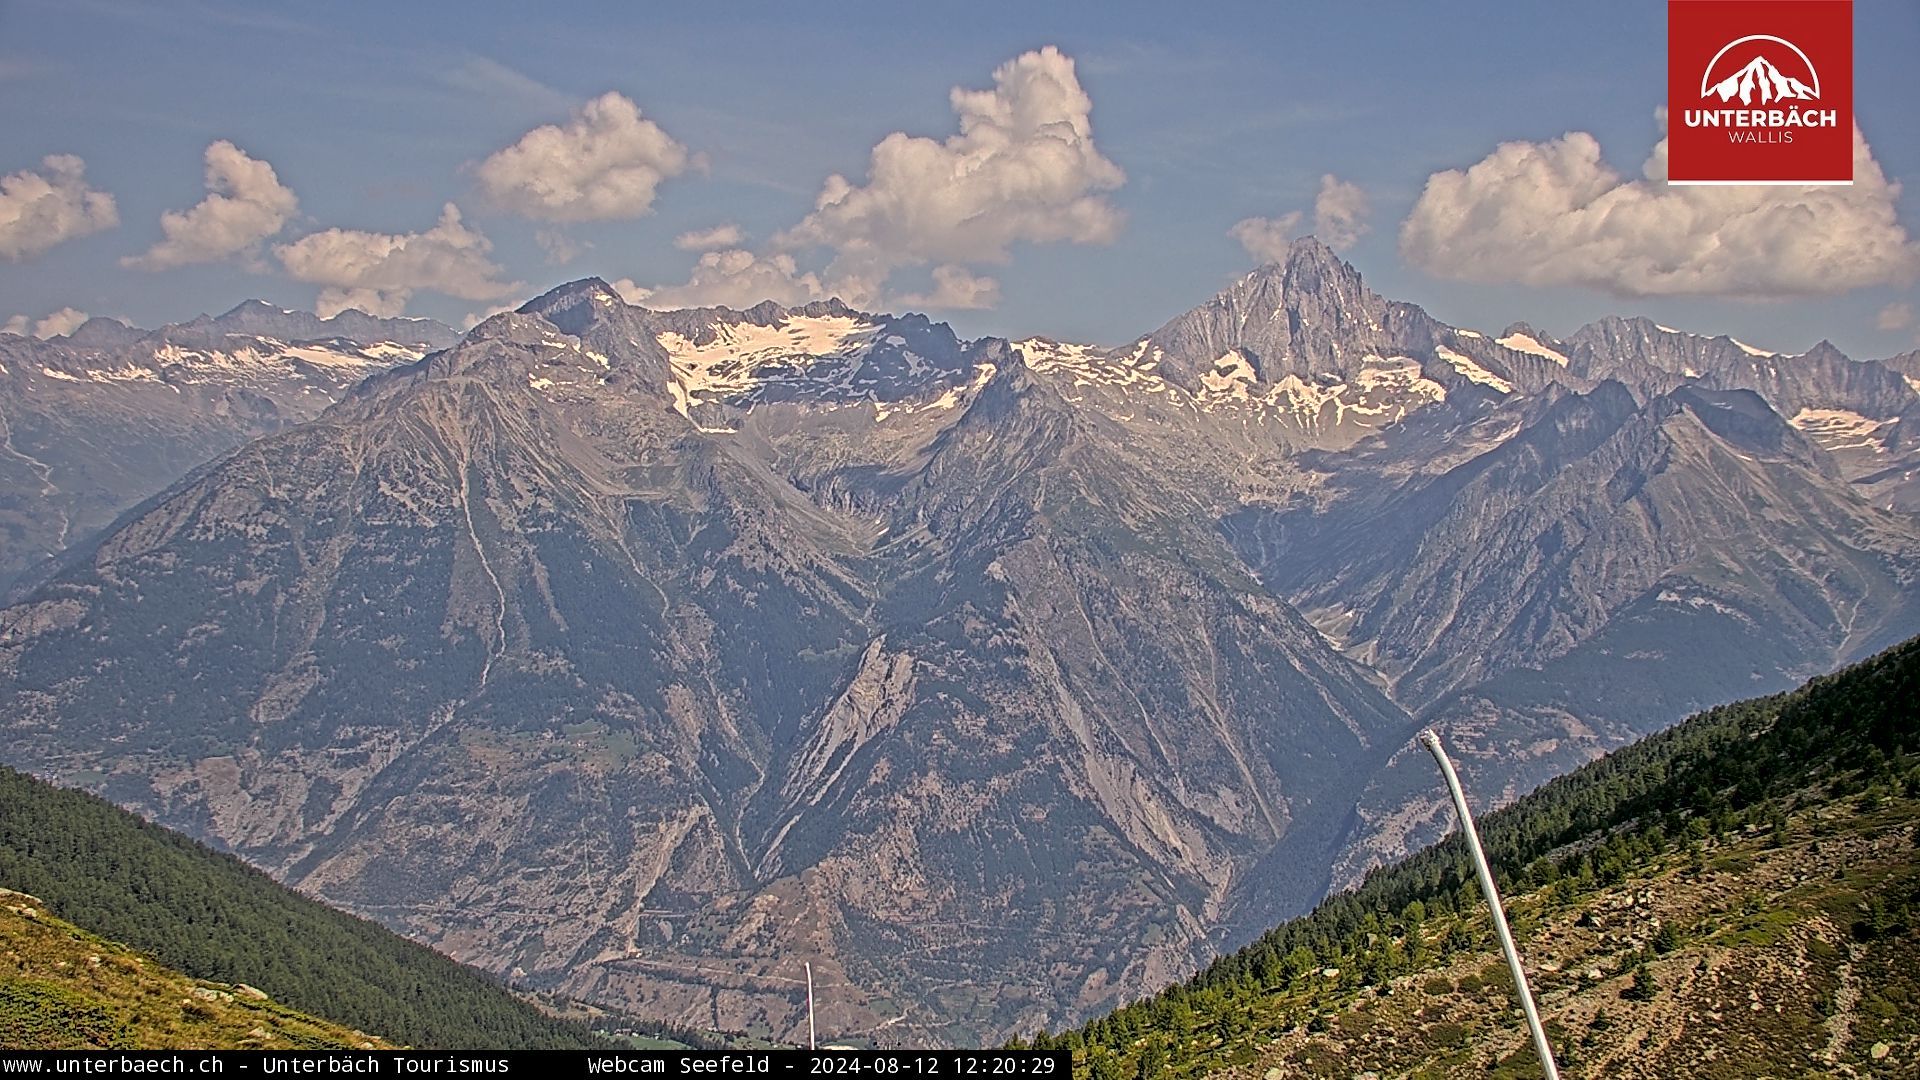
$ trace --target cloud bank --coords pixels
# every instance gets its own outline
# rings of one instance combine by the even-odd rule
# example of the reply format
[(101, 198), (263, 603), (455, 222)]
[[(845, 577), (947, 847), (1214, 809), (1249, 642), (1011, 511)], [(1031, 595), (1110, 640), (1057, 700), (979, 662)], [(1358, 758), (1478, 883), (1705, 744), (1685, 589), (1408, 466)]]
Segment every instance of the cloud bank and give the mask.
[(583, 105), (566, 125), (545, 125), (526, 133), (518, 141), (486, 158), (474, 170), (482, 191), (498, 207), (535, 220), (563, 223), (634, 218), (651, 212), (659, 183), (684, 171), (689, 165), (688, 150), (653, 122), (643, 118), (637, 104), (617, 93), (609, 92)]
[(744, 232), (737, 224), (727, 223), (708, 229), (685, 232), (676, 237), (673, 243), (676, 248), (687, 251), (709, 251), (740, 246), (744, 238)]
[(414, 291), (431, 291), (466, 300), (493, 300), (521, 288), (520, 283), (501, 280), (502, 268), (488, 257), (492, 245), (485, 236), (465, 225), (457, 206), (447, 202), (436, 226), (421, 233), (389, 234), (332, 228), (272, 249), (291, 278), (323, 287), (316, 304), (316, 313), (326, 318), (348, 308), (357, 308), (374, 315), (389, 317), (401, 314)]
[(23, 170), (0, 178), (0, 258), (18, 261), (37, 256), (61, 243), (118, 225), (118, 212), (112, 195), (89, 188), (84, 179), (85, 162), (75, 155), (50, 155), (42, 159), (42, 172)]
[(1586, 286), (1622, 297), (1700, 295), (1758, 299), (1833, 294), (1864, 286), (1910, 281), (1920, 269), (1920, 252), (1896, 217), (1899, 183), (1887, 179), (1857, 128), (1854, 137), (1855, 184), (1829, 187), (1667, 186), (1667, 142), (1663, 137), (1643, 169), (1643, 179), (1626, 180), (1604, 162), (1594, 136), (1577, 131), (1543, 143), (1509, 141), (1472, 167), (1433, 174), (1400, 231), (1400, 249), (1405, 260), (1438, 277), (1472, 281)]
[(1252, 217), (1241, 220), (1231, 227), (1228, 234), (1240, 243), (1250, 256), (1262, 264), (1282, 261), (1292, 240), (1299, 236), (1303, 214), (1297, 210), (1277, 217)]
[(1000, 298), (999, 282), (991, 277), (979, 276), (958, 265), (948, 264), (936, 267), (931, 275), (934, 288), (924, 293), (899, 296), (898, 303), (910, 307), (921, 307), (940, 310), (971, 310), (990, 309), (998, 305)]
[(122, 258), (122, 265), (152, 270), (216, 261), (255, 250), (263, 241), (279, 233), (298, 210), (298, 200), (292, 191), (280, 182), (271, 164), (252, 158), (228, 140), (218, 140), (205, 150), (207, 197), (189, 210), (165, 212), (160, 221), (166, 238), (141, 256)]
[[(1118, 234), (1123, 217), (1104, 195), (1125, 183), (1125, 174), (1095, 146), (1090, 122), (1091, 100), (1078, 81), (1073, 60), (1051, 46), (1022, 54), (993, 71), (991, 90), (952, 89), (949, 96), (959, 131), (941, 140), (894, 131), (873, 147), (864, 184), (836, 174), (826, 180), (811, 212), (760, 253), (741, 249), (739, 228), (730, 225), (684, 234), (675, 245), (703, 252), (685, 284), (647, 289), (646, 302), (655, 307), (714, 305), (747, 306), (769, 298), (787, 305), (834, 295), (855, 306), (905, 305), (947, 309), (990, 307), (999, 302), (998, 282), (974, 273), (968, 264), (1005, 263), (1015, 243), (1107, 243)], [(887, 278), (898, 269), (932, 266), (930, 290), (888, 297)], [(832, 253), (824, 270), (803, 270), (796, 255), (822, 249)]]
[(43, 339), (70, 334), (89, 319), (88, 313), (71, 307), (65, 307), (34, 321), (23, 315), (14, 315), (0, 325), (0, 332)]
[[(767, 299), (785, 307), (826, 298), (830, 293), (816, 274), (800, 271), (793, 256), (786, 254), (759, 255), (739, 248), (702, 253), (685, 284), (622, 292), (629, 301), (658, 309), (712, 306), (747, 307)], [(870, 303), (871, 295), (859, 290), (850, 295), (836, 290), (833, 294), (858, 307)]]
[(1353, 183), (1340, 180), (1330, 173), (1322, 177), (1314, 208), (1316, 237), (1331, 248), (1341, 251), (1347, 250), (1369, 231), (1370, 202), (1364, 191)]
[(880, 276), (899, 266), (927, 263), (1005, 262), (1014, 242), (1109, 243), (1119, 232), (1122, 216), (1100, 193), (1121, 187), (1126, 175), (1095, 148), (1090, 122), (1091, 100), (1078, 81), (1073, 60), (1051, 46), (1019, 56), (994, 70), (992, 90), (952, 89), (950, 99), (960, 132), (942, 141), (894, 132), (872, 149), (866, 184), (857, 186), (839, 174), (829, 177), (817, 198), (815, 210), (780, 239), (789, 248), (828, 247), (837, 253), (829, 275)]
[[(1331, 174), (1323, 174), (1315, 201), (1313, 234), (1335, 250), (1347, 250), (1369, 231), (1370, 202), (1362, 188)], [(1249, 217), (1238, 222), (1227, 231), (1257, 262), (1267, 263), (1284, 261), (1292, 241), (1302, 235), (1303, 211), (1292, 211), (1277, 217)]]

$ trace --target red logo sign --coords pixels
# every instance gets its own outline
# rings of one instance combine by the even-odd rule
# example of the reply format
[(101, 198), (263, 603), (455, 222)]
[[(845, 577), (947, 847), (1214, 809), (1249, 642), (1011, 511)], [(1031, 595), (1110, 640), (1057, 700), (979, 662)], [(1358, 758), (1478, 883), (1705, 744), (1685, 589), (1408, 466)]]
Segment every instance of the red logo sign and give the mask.
[(1852, 0), (1669, 0), (1669, 181), (1676, 184), (1849, 184), (1853, 182), (1852, 49)]

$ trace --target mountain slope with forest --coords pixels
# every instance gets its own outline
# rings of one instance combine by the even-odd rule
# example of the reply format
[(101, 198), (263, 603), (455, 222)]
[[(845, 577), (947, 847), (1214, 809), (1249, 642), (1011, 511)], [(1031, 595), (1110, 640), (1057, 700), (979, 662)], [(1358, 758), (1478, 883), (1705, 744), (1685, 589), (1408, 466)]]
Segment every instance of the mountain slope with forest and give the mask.
[(126, 946), (98, 936), (49, 914), (40, 898), (0, 888), (0, 1047), (14, 1050), (101, 1049), (379, 1049), (393, 1046), (381, 1039), (291, 1010), (250, 984), (198, 981)]
[[(105, 939), (122, 942), (195, 980), (256, 987), (276, 1002), (407, 1045), (425, 1048), (464, 1049), (598, 1046), (599, 1040), (583, 1028), (554, 1019), (481, 974), (370, 923), (339, 912), (291, 891), (233, 858), (126, 813), (90, 795), (56, 787), (0, 766), (0, 885), (39, 899), (33, 905)], [(125, 1035), (139, 1045), (157, 1030), (137, 1024)]]
[[(1920, 848), (1920, 638), (1793, 692), (1716, 708), (1563, 777), (1480, 822), (1555, 1050), (1567, 1076), (1909, 1075), (1920, 1057)], [(1081, 1076), (1114, 1077), (1409, 1075), (1538, 1075), (1464, 846), (1457, 836), (1384, 870), (1167, 991), (1062, 1036), (1040, 1035), (1037, 1044), (1072, 1046)]]

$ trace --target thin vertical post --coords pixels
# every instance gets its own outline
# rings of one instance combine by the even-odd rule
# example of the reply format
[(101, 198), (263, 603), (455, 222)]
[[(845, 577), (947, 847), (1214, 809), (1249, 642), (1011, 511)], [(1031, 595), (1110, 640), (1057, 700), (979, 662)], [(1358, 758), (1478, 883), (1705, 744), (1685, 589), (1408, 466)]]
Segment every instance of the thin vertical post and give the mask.
[(1436, 759), (1447, 784), (1475, 867), (1482, 892), (1489, 905), (1493, 924), (1502, 947), (1546, 1080), (1559, 1080), (1559, 1074), (1521, 963), (1517, 948), (1508, 925), (1490, 867), (1483, 850), (1459, 778), (1435, 731), (1428, 729), (1421, 732), (1419, 739)]
[(815, 1049), (816, 1038), (815, 1027), (813, 981), (810, 962), (805, 962), (807, 993), (807, 1009), (809, 1032), (809, 1050)]

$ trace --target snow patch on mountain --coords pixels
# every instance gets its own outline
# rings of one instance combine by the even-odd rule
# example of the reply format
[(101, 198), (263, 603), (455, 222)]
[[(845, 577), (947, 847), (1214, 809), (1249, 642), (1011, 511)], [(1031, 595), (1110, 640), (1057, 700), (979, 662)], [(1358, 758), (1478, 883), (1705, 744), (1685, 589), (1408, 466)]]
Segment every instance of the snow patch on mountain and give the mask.
[(700, 394), (728, 395), (748, 392), (775, 374), (771, 367), (789, 373), (809, 367), (825, 358), (856, 358), (870, 348), (882, 327), (870, 321), (851, 316), (791, 316), (768, 326), (745, 321), (716, 323), (711, 340), (700, 341), (669, 331), (658, 334), (656, 339), (669, 356), (675, 378), (694, 404)]
[(1544, 345), (1528, 334), (1516, 332), (1501, 338), (1496, 339), (1496, 343), (1513, 350), (1543, 357), (1550, 360), (1563, 367), (1568, 366), (1569, 360), (1565, 355)]
[(1369, 354), (1352, 381), (1306, 381), (1292, 374), (1277, 382), (1264, 398), (1264, 403), (1290, 411), (1304, 429), (1317, 432), (1349, 423), (1370, 429), (1395, 424), (1419, 409), (1446, 399), (1445, 387), (1426, 377), (1419, 362), (1405, 356), (1385, 357)]
[(1202, 383), (1209, 392), (1231, 396), (1244, 401), (1249, 397), (1248, 388), (1257, 381), (1256, 373), (1245, 355), (1240, 350), (1231, 350), (1216, 359), (1213, 368), (1202, 374)]
[(1871, 449), (1878, 453), (1886, 452), (1882, 431), (1893, 424), (1893, 420), (1874, 420), (1851, 410), (1803, 408), (1790, 419), (1789, 423), (1806, 434), (1828, 451), (1848, 449)]
[(1446, 399), (1446, 388), (1426, 376), (1420, 363), (1409, 357), (1366, 354), (1350, 377), (1331, 372), (1305, 378), (1292, 372), (1272, 384), (1261, 384), (1251, 358), (1241, 349), (1227, 350), (1200, 376), (1200, 387), (1192, 393), (1165, 379), (1158, 370), (1165, 353), (1146, 339), (1123, 351), (1030, 338), (1012, 344), (1030, 370), (1039, 375), (1069, 379), (1071, 387), (1110, 387), (1124, 394), (1157, 395), (1169, 406), (1227, 415), (1242, 414), (1247, 420), (1273, 419), (1313, 436), (1325, 436), (1342, 427), (1376, 429), (1397, 423), (1418, 410)]
[(678, 367), (702, 371), (731, 360), (758, 361), (803, 356), (847, 355), (871, 344), (879, 327), (875, 323), (852, 316), (792, 316), (768, 326), (750, 322), (719, 322), (714, 325), (712, 339), (703, 342), (669, 331), (658, 334), (658, 341)]
[(1510, 394), (1513, 389), (1512, 384), (1483, 367), (1469, 357), (1440, 345), (1436, 350), (1439, 357), (1472, 382), (1486, 386), (1502, 394)]
[(1178, 392), (1158, 372), (1162, 351), (1143, 341), (1123, 353), (1091, 345), (1058, 342), (1042, 338), (1031, 338), (1011, 343), (1027, 368), (1037, 374), (1065, 373), (1075, 386), (1104, 385), (1132, 387), (1148, 393)]

